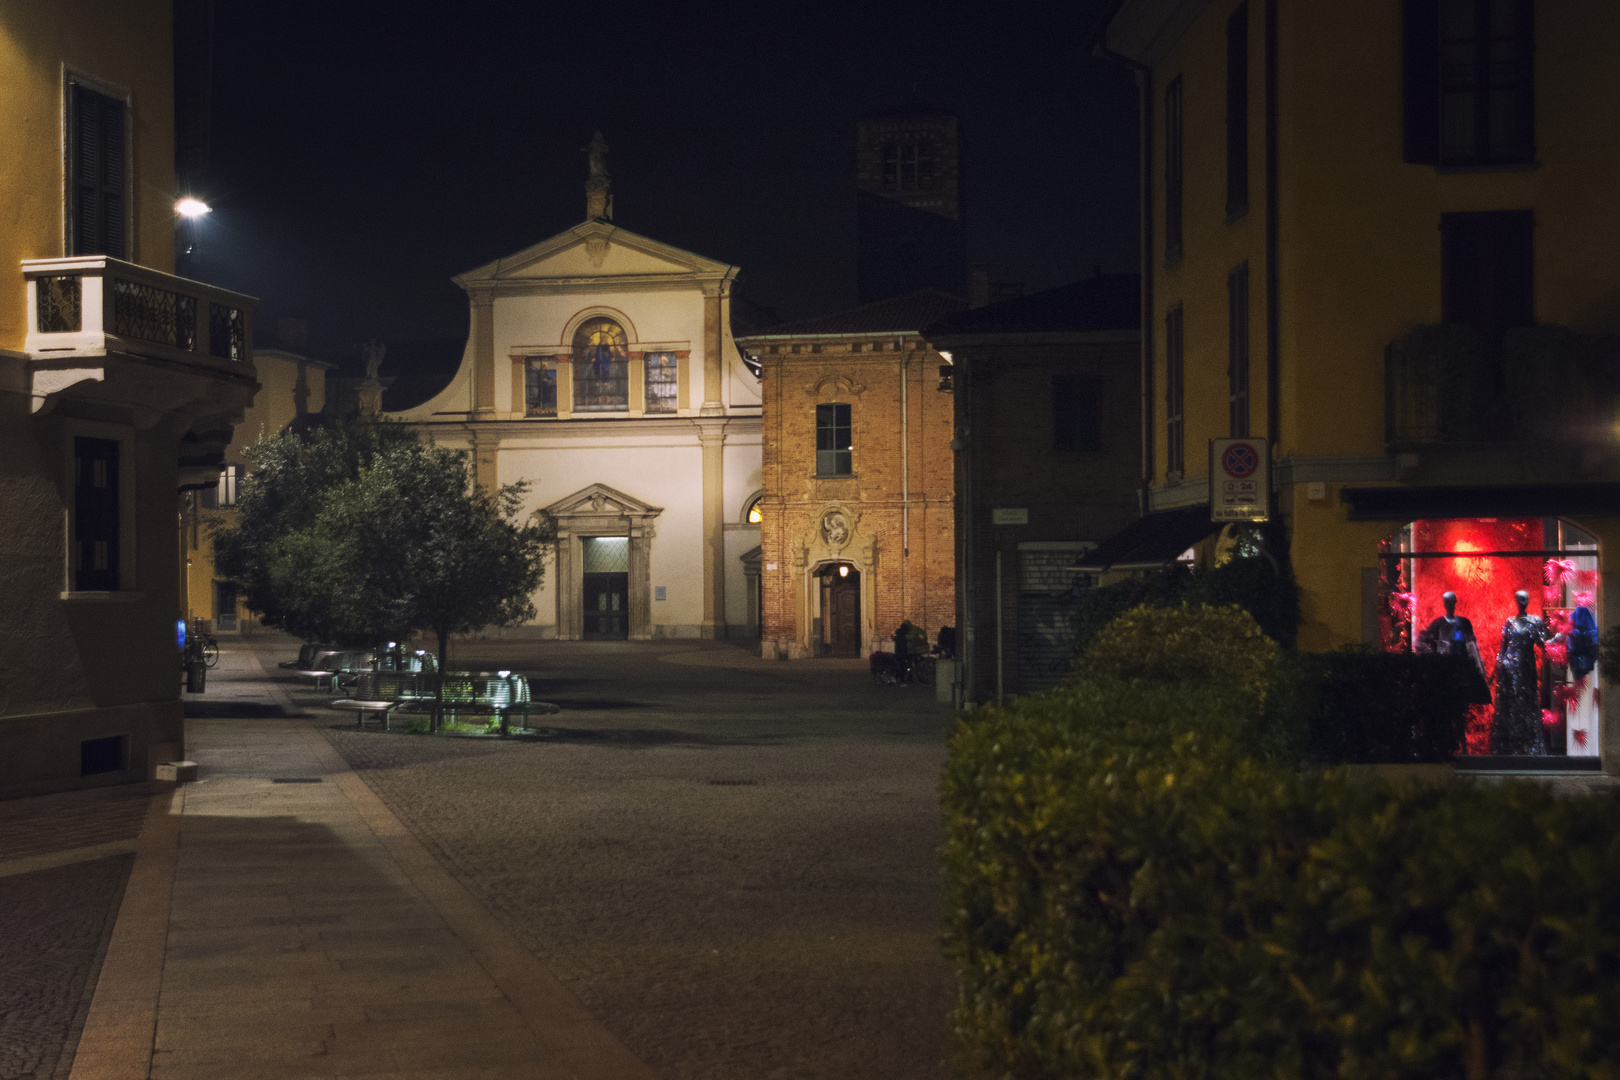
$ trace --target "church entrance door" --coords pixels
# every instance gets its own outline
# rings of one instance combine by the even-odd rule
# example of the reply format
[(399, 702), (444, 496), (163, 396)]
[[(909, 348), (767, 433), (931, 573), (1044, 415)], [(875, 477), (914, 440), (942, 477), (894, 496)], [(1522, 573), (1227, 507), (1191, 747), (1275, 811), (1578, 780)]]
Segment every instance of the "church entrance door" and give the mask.
[(628, 537), (588, 537), (583, 540), (583, 637), (587, 640), (626, 640), (629, 635)]
[(861, 628), (859, 572), (851, 570), (848, 576), (829, 575), (828, 595), (828, 631), (830, 652), (833, 657), (856, 658), (861, 655)]

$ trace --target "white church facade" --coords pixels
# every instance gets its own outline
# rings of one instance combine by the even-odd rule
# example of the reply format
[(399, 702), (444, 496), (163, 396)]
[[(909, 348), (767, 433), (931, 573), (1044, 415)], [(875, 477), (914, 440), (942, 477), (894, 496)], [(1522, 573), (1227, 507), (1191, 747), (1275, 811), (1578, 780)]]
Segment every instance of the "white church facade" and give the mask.
[(761, 392), (757, 376), (744, 361), (731, 335), (731, 290), (737, 269), (614, 226), (599, 135), (593, 146), (587, 220), (572, 229), (453, 279), (469, 294), (470, 334), (459, 369), (447, 387), (418, 408), (386, 415), (409, 424), (437, 444), (470, 451), (485, 487), (527, 480), (526, 510), (546, 510), (558, 520), (558, 543), (535, 601), (538, 615), (530, 634), (564, 640), (757, 636), (759, 527), (753, 507), (761, 492)]

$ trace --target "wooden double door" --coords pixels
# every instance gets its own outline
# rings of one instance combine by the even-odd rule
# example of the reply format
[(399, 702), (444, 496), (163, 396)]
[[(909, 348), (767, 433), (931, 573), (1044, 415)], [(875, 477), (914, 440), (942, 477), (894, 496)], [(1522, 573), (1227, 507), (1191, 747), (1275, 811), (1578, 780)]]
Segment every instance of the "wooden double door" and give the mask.
[(833, 657), (858, 658), (861, 654), (860, 572), (851, 569), (847, 576), (841, 576), (835, 571), (827, 576), (823, 597), (823, 614), (828, 652)]
[(586, 640), (628, 640), (628, 572), (609, 573), (585, 573), (583, 585), (583, 635)]

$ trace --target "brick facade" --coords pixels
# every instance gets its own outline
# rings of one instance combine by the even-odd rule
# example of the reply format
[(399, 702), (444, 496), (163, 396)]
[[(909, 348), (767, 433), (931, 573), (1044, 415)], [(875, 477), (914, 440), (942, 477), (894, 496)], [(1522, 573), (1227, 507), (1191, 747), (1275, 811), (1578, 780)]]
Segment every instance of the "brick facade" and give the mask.
[[(906, 619), (926, 629), (932, 642), (942, 626), (955, 625), (952, 399), (938, 390), (941, 357), (914, 333), (855, 334), (833, 341), (812, 334), (799, 339), (772, 333), (742, 343), (761, 362), (764, 414), (761, 580), (763, 612), (762, 655), (791, 659), (828, 654), (831, 628), (824, 626), (818, 573), (844, 564), (860, 577), (860, 656), (888, 646), (894, 629)], [(817, 404), (842, 403), (850, 405), (852, 476), (817, 476)]]

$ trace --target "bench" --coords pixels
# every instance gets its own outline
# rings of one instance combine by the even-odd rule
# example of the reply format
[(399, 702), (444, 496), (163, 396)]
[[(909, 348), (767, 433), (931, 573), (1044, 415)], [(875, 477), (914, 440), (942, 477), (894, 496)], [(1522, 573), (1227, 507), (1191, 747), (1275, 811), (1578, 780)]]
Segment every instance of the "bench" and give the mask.
[[(445, 717), (454, 722), (459, 716), (490, 716), (498, 721), (502, 735), (510, 731), (511, 719), (550, 714), (560, 710), (554, 704), (532, 701), (526, 677), (509, 672), (447, 673), (444, 677), (443, 708)], [(368, 671), (357, 674), (352, 697), (331, 702), (331, 707), (355, 711), (358, 725), (363, 727), (368, 716), (381, 715), (385, 730), (390, 729), (390, 717), (396, 711), (413, 715), (431, 714), (436, 706), (437, 676), (429, 672)]]

